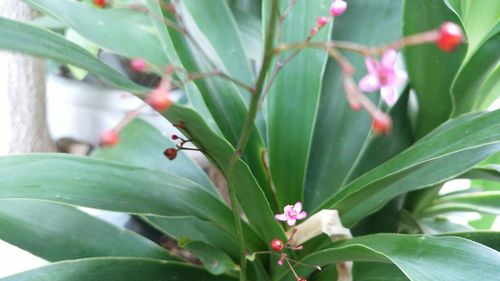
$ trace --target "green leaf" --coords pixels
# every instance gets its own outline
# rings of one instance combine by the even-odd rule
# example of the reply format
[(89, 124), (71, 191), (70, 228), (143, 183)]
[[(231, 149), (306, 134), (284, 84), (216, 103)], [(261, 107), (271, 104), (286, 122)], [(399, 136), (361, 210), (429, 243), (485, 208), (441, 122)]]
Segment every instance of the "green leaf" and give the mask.
[(146, 14), (128, 9), (101, 9), (93, 7), (84, 3), (66, 0), (26, 0), (26, 2), (35, 8), (60, 20), (89, 40), (109, 51), (128, 57), (134, 57), (142, 58), (151, 63), (161, 68), (165, 67), (168, 63), (168, 60)]
[[(347, 182), (349, 174), (358, 174), (352, 170), (366, 169), (361, 167), (364, 163), (361, 159), (369, 150), (363, 148), (372, 142), (373, 138), (370, 134), (371, 117), (365, 112), (354, 112), (347, 101), (343, 87), (341, 70), (336, 62), (330, 58), (327, 64), (316, 121), (308, 166), (305, 188), (305, 208), (311, 208), (319, 204), (338, 190)], [(334, 40), (349, 41), (374, 46), (388, 43), (401, 37), (401, 17), (403, 1), (383, 0), (378, 1), (361, 0), (349, 2), (349, 7), (343, 15), (335, 19), (332, 36)], [(358, 54), (343, 53), (356, 69), (355, 79), (359, 80), (365, 73), (364, 58)], [(377, 104), (379, 99), (378, 92), (368, 96)], [(358, 24), (361, 18), (371, 24)], [(392, 140), (393, 134), (386, 140)], [(393, 121), (399, 122), (397, 118)], [(372, 12), (376, 9), (376, 13)]]
[(231, 212), (222, 201), (193, 182), (174, 175), (87, 157), (79, 157), (60, 154), (31, 154), (0, 158), (0, 174), (2, 181), (0, 199), (17, 198), (38, 199), (114, 211), (145, 215), (170, 216), (181, 216), (192, 215), (212, 221), (234, 232)]
[[(452, 110), (452, 102), (449, 89), (464, 57), (466, 52), (466, 45), (460, 47), (452, 53), (443, 52), (438, 47), (433, 44), (412, 46), (405, 49), (405, 58), (408, 70), (411, 86), (416, 92), (419, 103), (419, 111), (416, 132), (417, 137), (420, 138), (442, 123), (447, 120)], [(446, 5), (445, 0), (421, 1), (405, 0), (403, 20), (403, 34), (406, 36), (438, 28), (443, 22), (448, 21), (454, 22), (461, 26), (460, 20), (456, 14)]]
[(164, 150), (171, 147), (175, 147), (176, 143), (171, 140), (170, 137), (163, 134), (145, 121), (139, 119), (135, 119), (120, 131), (120, 142), (117, 146), (100, 148), (93, 153), (93, 157), (120, 162), (134, 166), (141, 167), (173, 174), (189, 179), (198, 184), (206, 190), (218, 197), (220, 196), (217, 190), (205, 172), (190, 158), (183, 151), (179, 151), (174, 161), (168, 160), (163, 154)]
[(236, 280), (235, 278), (225, 275), (215, 276), (199, 267), (182, 263), (140, 258), (90, 258), (56, 263), (46, 266), (0, 279), (3, 281), (85, 281), (94, 280), (119, 281), (149, 281), (154, 280), (169, 281), (188, 280), (211, 281), (223, 281)]
[(139, 257), (162, 259), (172, 259), (165, 250), (148, 240), (134, 233), (107, 223), (80, 211), (72, 207), (40, 201), (13, 199), (0, 200), (0, 239), (8, 242), (49, 261), (58, 261), (62, 260), (104, 256)]
[[(27, 53), (33, 55), (53, 59), (60, 62), (70, 64), (86, 70), (102, 78), (107, 82), (117, 87), (133, 92), (139, 93), (148, 91), (149, 90), (129, 80), (99, 60), (82, 48), (68, 41), (55, 33), (26, 24), (9, 20), (4, 18), (0, 18), (0, 37), (3, 38), (0, 42), (0, 48)], [(37, 45), (32, 43), (37, 41)]]
[[(302, 260), (302, 262), (321, 266), (341, 261), (363, 261), (393, 263), (412, 281), (431, 281), (438, 280), (442, 281), (473, 280), (495, 280), (498, 275), (498, 269), (500, 265), (500, 253), (482, 245), (459, 237), (437, 237), (417, 235), (384, 234), (364, 236), (335, 243), (327, 248), (310, 255)], [(297, 266), (296, 269), (299, 275), (305, 276), (312, 271), (311, 267)], [(286, 277), (278, 280), (290, 280), (290, 273)]]
[(362, 218), (378, 209), (384, 204), (396, 196), (410, 191), (432, 186), (453, 178), (471, 168), (489, 156), (500, 150), (500, 110), (487, 113), (469, 115), (446, 123), (402, 153), (360, 177), (326, 201), (326, 203), (316, 209), (333, 208), (339, 210), (344, 225), (351, 226)]
[[(267, 96), (268, 132), (270, 170), (275, 188), (279, 206), (303, 200), (303, 187), (305, 182), (306, 168), (311, 146), (313, 130), (319, 103), (323, 75), (327, 59), (327, 53), (323, 50), (305, 49), (286, 65), (277, 76)], [(283, 42), (301, 42), (305, 40), (314, 24), (317, 16), (328, 13), (329, 0), (320, 0), (318, 1), (298, 1), (287, 17), (283, 24), (282, 33)], [(325, 41), (329, 39), (329, 32), (331, 28), (331, 23), (314, 36), (314, 41)], [(280, 7), (283, 12), (290, 3), (281, 0)], [(294, 51), (290, 51), (283, 54), (282, 60)], [(270, 1), (266, 1), (265, 5), (269, 5)]]
[[(222, 62), (221, 68), (229, 73), (235, 78), (250, 85), (253, 84), (254, 76), (252, 72), (247, 58), (244, 49), (239, 29), (229, 7), (225, 0), (200, 1), (194, 0), (185, 0), (181, 2), (189, 13), (200, 32), (195, 38), (200, 41), (200, 36), (205, 38), (209, 43), (216, 55)], [(249, 93), (241, 93), (248, 97)]]
[(500, 191), (492, 191), (488, 192), (476, 192), (445, 196), (436, 201), (434, 205), (424, 211), (424, 215), (446, 213), (450, 212), (471, 211), (479, 212), (496, 215), (500, 215)]
[(486, 109), (491, 105), (484, 100), (492, 102), (499, 97), (499, 93), (485, 90), (481, 91), (482, 87), (487, 81), (492, 71), (497, 67), (500, 60), (500, 52), (497, 50), (500, 45), (500, 22), (496, 29), (486, 41), (482, 44), (467, 62), (460, 70), (456, 77), (451, 89), (453, 97), (453, 110), (452, 115), (457, 116), (468, 112)]
[(500, 18), (500, 2), (493, 0), (484, 0), (480, 1), (468, 0), (462, 0), (461, 19), (462, 19), (467, 36), (469, 47), (467, 57), (473, 54), (479, 46), (487, 34), (497, 23)]
[(234, 275), (235, 270), (239, 269), (237, 265), (224, 252), (217, 248), (208, 244), (198, 241), (185, 241), (183, 242), (179, 241), (180, 246), (188, 250), (193, 253), (196, 257), (200, 259), (205, 268), (211, 273), (215, 275), (219, 275), (225, 273), (232, 274)]
[[(222, 250), (234, 259), (238, 259), (240, 246), (238, 244), (236, 235), (228, 231), (214, 223), (202, 220), (192, 216), (184, 216), (180, 217), (149, 217), (143, 218), (160, 231), (173, 238), (178, 240), (184, 237), (192, 241), (200, 241)], [(265, 247), (265, 246), (261, 244), (251, 245), (249, 247), (257, 249)]]
[[(250, 171), (249, 167), (243, 161), (238, 160), (235, 167), (235, 178), (238, 178), (238, 188), (236, 188), (236, 194), (241, 207), (252, 226), (264, 241), (269, 241), (277, 237), (285, 237), (282, 228), (274, 218), (274, 214), (262, 190)], [(183, 131), (186, 135), (192, 138), (195, 145), (201, 148), (206, 152), (205, 155), (227, 176), (231, 157), (234, 152), (234, 148), (225, 140), (216, 135), (206, 124), (197, 113), (188, 108), (175, 105), (163, 113), (172, 124), (177, 124), (182, 121), (185, 127)]]
[(445, 217), (441, 216), (436, 216), (434, 217), (430, 217), (418, 219), (418, 224), (423, 233), (428, 234), (440, 234), (444, 233), (463, 232), (472, 231), (472, 228), (462, 224), (458, 224), (451, 221)]
[[(358, 281), (406, 281), (410, 280), (393, 264), (378, 263), (359, 262), (353, 263), (352, 275), (353, 273), (353, 280)], [(315, 274), (307, 280), (316, 281), (328, 281), (335, 280), (338, 276), (336, 266), (330, 265)]]
[(500, 232), (496, 231), (476, 231), (472, 232), (464, 232), (452, 233), (444, 235), (442, 236), (455, 236), (460, 237), (480, 243), (498, 251), (500, 251)]

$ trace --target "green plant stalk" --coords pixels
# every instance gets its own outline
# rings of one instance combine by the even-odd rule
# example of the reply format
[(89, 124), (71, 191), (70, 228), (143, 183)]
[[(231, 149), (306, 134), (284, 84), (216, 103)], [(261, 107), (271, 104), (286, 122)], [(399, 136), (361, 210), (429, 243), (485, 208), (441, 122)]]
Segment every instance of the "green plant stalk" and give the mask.
[(241, 246), (240, 251), (240, 281), (246, 281), (246, 257), (244, 239), (238, 203), (235, 190), (235, 180), (234, 173), (237, 161), (241, 158), (241, 156), (251, 134), (258, 109), (260, 97), (263, 91), (265, 80), (274, 55), (273, 45), (276, 21), (278, 13), (278, 0), (272, 0), (271, 11), (269, 17), (269, 25), (266, 34), (264, 56), (262, 65), (253, 93), (248, 111), (239, 141), (229, 163), (228, 174), (228, 190), (231, 202), (231, 207), (233, 211), (237, 235)]

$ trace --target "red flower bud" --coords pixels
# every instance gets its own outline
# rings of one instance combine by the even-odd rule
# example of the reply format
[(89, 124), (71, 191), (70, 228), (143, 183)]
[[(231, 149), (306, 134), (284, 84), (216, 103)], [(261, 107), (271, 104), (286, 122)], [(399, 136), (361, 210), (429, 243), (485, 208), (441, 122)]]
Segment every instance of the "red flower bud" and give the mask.
[(119, 142), (119, 134), (114, 130), (110, 130), (102, 133), (100, 139), (100, 145), (103, 146), (113, 146), (118, 144)]
[(321, 17), (317, 17), (316, 21), (318, 26), (321, 27), (327, 24), (328, 22), (328, 18), (323, 16)]
[(280, 252), (283, 248), (284, 244), (282, 240), (278, 239), (273, 239), (271, 242), (271, 247), (273, 251)]
[(172, 141), (173, 140), (175, 140), (179, 139), (179, 136), (178, 136), (174, 134), (174, 135), (171, 136)]
[(155, 90), (147, 97), (146, 101), (151, 107), (157, 111), (161, 112), (167, 110), (171, 105), (173, 103), (170, 97), (170, 95), (169, 91), (163, 90), (159, 88)]
[(449, 52), (453, 51), (458, 45), (462, 43), (463, 39), (463, 34), (462, 30), (460, 26), (452, 22), (446, 22), (442, 24), (439, 30), (439, 36), (436, 43), (439, 48), (444, 51)]
[(93, 0), (93, 4), (98, 7), (100, 8), (104, 8), (107, 4), (107, 0)]
[(372, 123), (372, 127), (375, 133), (380, 134), (382, 133), (388, 135), (391, 129), (392, 125), (392, 121), (390, 117), (386, 115), (381, 114), (375, 117), (374, 116)]
[(177, 154), (177, 149), (173, 148), (169, 148), (164, 151), (164, 155), (170, 160), (174, 160), (176, 158)]

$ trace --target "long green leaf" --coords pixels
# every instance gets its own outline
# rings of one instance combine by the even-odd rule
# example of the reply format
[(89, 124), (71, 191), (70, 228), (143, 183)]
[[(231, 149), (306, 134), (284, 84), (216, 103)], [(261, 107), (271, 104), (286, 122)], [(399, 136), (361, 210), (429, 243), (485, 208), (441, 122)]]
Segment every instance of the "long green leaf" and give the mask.
[(452, 125), (445, 124), (401, 154), (360, 177), (332, 197), (322, 206), (316, 209), (331, 208), (338, 209), (344, 224), (350, 226), (366, 215), (371, 213), (396, 196), (410, 191), (432, 186), (452, 178), (466, 171), (486, 158), (500, 150), (500, 110), (479, 115), (475, 114), (461, 118), (459, 123), (454, 120), (448, 122)]
[(152, 242), (132, 232), (112, 225), (84, 213), (72, 207), (40, 201), (13, 199), (0, 200), (0, 239), (8, 242), (49, 261), (59, 261), (69, 259), (73, 259), (104, 256), (141, 257), (160, 259), (172, 259), (167, 252)]
[[(405, 58), (409, 74), (411, 85), (416, 92), (419, 102), (419, 111), (416, 132), (418, 138), (422, 137), (440, 124), (447, 120), (452, 110), (452, 102), (450, 94), (450, 87), (455, 76), (466, 53), (466, 45), (460, 47), (452, 53), (443, 52), (434, 45), (427, 44), (408, 47), (405, 50)], [(406, 36), (425, 31), (437, 28), (445, 21), (451, 21), (461, 25), (460, 20), (456, 14), (448, 7), (445, 0), (425, 1), (421, 1), (405, 0), (403, 20), (403, 34)]]
[[(303, 263), (318, 265), (330, 264), (341, 261), (363, 261), (393, 263), (412, 281), (432, 281), (436, 280), (445, 281), (488, 280), (495, 280), (498, 276), (500, 264), (500, 253), (483, 245), (459, 237), (437, 237), (417, 235), (383, 234), (359, 237), (334, 244), (324, 250), (314, 253), (303, 259)], [(300, 266), (295, 269), (304, 276), (312, 271), (311, 267)], [(290, 275), (285, 278), (279, 280), (290, 280)]]
[(434, 205), (424, 211), (424, 215), (433, 214), (438, 214), (452, 212), (468, 211), (479, 212), (496, 215), (500, 215), (500, 191), (491, 191), (489, 192), (476, 192), (445, 196), (436, 201)]
[(235, 259), (239, 259), (239, 247), (236, 236), (216, 224), (191, 216), (184, 216), (180, 217), (148, 217), (144, 219), (148, 222), (167, 235), (178, 240), (185, 237), (191, 241), (200, 241), (222, 250)]
[(482, 86), (487, 82), (491, 72), (500, 63), (500, 52), (498, 51), (500, 44), (500, 21), (496, 29), (487, 40), (483, 43), (461, 69), (458, 74), (452, 86), (453, 104), (453, 110), (452, 115), (457, 116), (475, 110), (486, 110), (490, 104), (484, 103), (485, 100), (493, 101), (500, 97), (500, 93), (496, 92), (481, 91)]
[(144, 121), (137, 119), (130, 123), (120, 131), (120, 143), (112, 147), (104, 147), (97, 150), (93, 153), (93, 157), (121, 162), (133, 166), (141, 167), (173, 174), (189, 179), (198, 184), (202, 187), (216, 196), (220, 196), (218, 192), (204, 171), (190, 158), (183, 151), (179, 151), (174, 161), (168, 160), (163, 154), (164, 150), (171, 147), (175, 147), (176, 143), (171, 140), (170, 137), (163, 134), (155, 128)]
[(223, 281), (236, 280), (235, 278), (224, 275), (214, 276), (201, 268), (183, 263), (136, 258), (92, 258), (90, 259), (84, 259), (60, 262), (0, 279), (3, 281), (85, 281), (94, 280), (121, 281), (149, 281), (153, 280), (164, 281), (192, 280), (207, 281)]
[(223, 202), (193, 182), (173, 175), (151, 170), (119, 164), (112, 162), (85, 157), (70, 156), (59, 154), (33, 154), (0, 158), (1, 191), (0, 198), (16, 198), (39, 199), (94, 208), (145, 215), (172, 216), (194, 215), (217, 223), (231, 230), (233, 224), (231, 212)]
[[(370, 126), (371, 122), (370, 117), (366, 112), (357, 112), (352, 110), (346, 99), (343, 87), (341, 70), (336, 62), (330, 58), (326, 68), (311, 150), (308, 167), (305, 189), (305, 206), (310, 208), (323, 202), (326, 197), (330, 196), (340, 189), (342, 185), (348, 182), (346, 177), (354, 173), (355, 168), (366, 163), (358, 159), (363, 157), (363, 147), (371, 143)], [(334, 40), (349, 41), (374, 46), (388, 43), (401, 37), (401, 27), (402, 0), (383, 0), (377, 1), (362, 0), (349, 2), (349, 7), (343, 15), (335, 20), (332, 36)], [(360, 79), (365, 72), (364, 58), (358, 54), (345, 53), (346, 58), (351, 62), (356, 69), (355, 79)], [(369, 96), (376, 104), (379, 100), (378, 93)], [(359, 19), (362, 19), (371, 24), (360, 24)], [(372, 12), (376, 9), (376, 13)]]
[[(356, 262), (353, 266), (352, 272), (353, 276), (353, 280), (358, 281), (406, 281), (410, 280), (393, 264), (380, 263), (360, 262)], [(335, 265), (330, 265), (313, 275), (306, 280), (319, 281), (326, 281), (337, 280), (338, 274)]]
[(53, 16), (63, 22), (89, 40), (105, 49), (118, 54), (129, 57), (140, 57), (161, 68), (165, 67), (169, 62), (162, 48), (158, 37), (154, 32), (148, 17), (143, 13), (127, 9), (100, 9), (92, 6), (85, 3), (67, 0), (24, 0), (37, 9), (45, 13)]
[(149, 90), (129, 80), (105, 64), (100, 61), (87, 51), (62, 37), (50, 31), (38, 28), (31, 25), (9, 20), (4, 18), (0, 18), (0, 36), (3, 40), (0, 40), (0, 49), (5, 49), (22, 52), (41, 57), (53, 59), (60, 62), (70, 64), (86, 70), (102, 78), (107, 82), (113, 85), (130, 91), (139, 93), (148, 91)]
[[(280, 206), (303, 200), (303, 193), (307, 164), (311, 147), (313, 130), (319, 103), (323, 75), (327, 59), (326, 51), (309, 49), (302, 51), (281, 70), (268, 93), (267, 100), (269, 156), (271, 174), (276, 190), (276, 195)], [(300, 42), (305, 40), (314, 24), (317, 16), (327, 14), (329, 1), (325, 0), (317, 1), (298, 1), (287, 17), (283, 24), (282, 33), (283, 42)], [(330, 24), (315, 36), (314, 41), (325, 41), (329, 39)], [(288, 1), (280, 1), (280, 7), (283, 12), (289, 5)], [(286, 57), (292, 52), (285, 52), (282, 59)], [(265, 5), (269, 5), (270, 1), (266, 1)]]
[[(235, 78), (248, 84), (252, 84), (254, 79), (252, 71), (245, 53), (240, 32), (233, 15), (226, 1), (222, 0), (203, 1), (191, 0), (184, 0), (182, 3), (189, 13), (200, 32), (210, 43), (214, 51), (223, 63), (222, 67)], [(248, 93), (244, 93), (248, 97)]]

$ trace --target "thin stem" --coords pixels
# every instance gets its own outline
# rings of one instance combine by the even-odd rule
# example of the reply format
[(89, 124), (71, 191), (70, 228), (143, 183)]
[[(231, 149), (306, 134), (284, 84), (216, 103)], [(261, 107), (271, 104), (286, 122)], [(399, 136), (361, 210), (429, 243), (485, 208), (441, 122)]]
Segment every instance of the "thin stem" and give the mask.
[(236, 183), (235, 172), (236, 164), (241, 156), (252, 131), (258, 107), (259, 98), (261, 94), (268, 70), (271, 64), (273, 57), (273, 43), (276, 24), (276, 16), (278, 13), (278, 0), (272, 0), (269, 24), (266, 34), (264, 56), (261, 69), (257, 80), (254, 93), (252, 96), (249, 108), (238, 144), (230, 160), (227, 174), (228, 180), (228, 188), (236, 229), (241, 247), (240, 252), (240, 281), (246, 281), (246, 265), (245, 244), (242, 227), (235, 187)]

